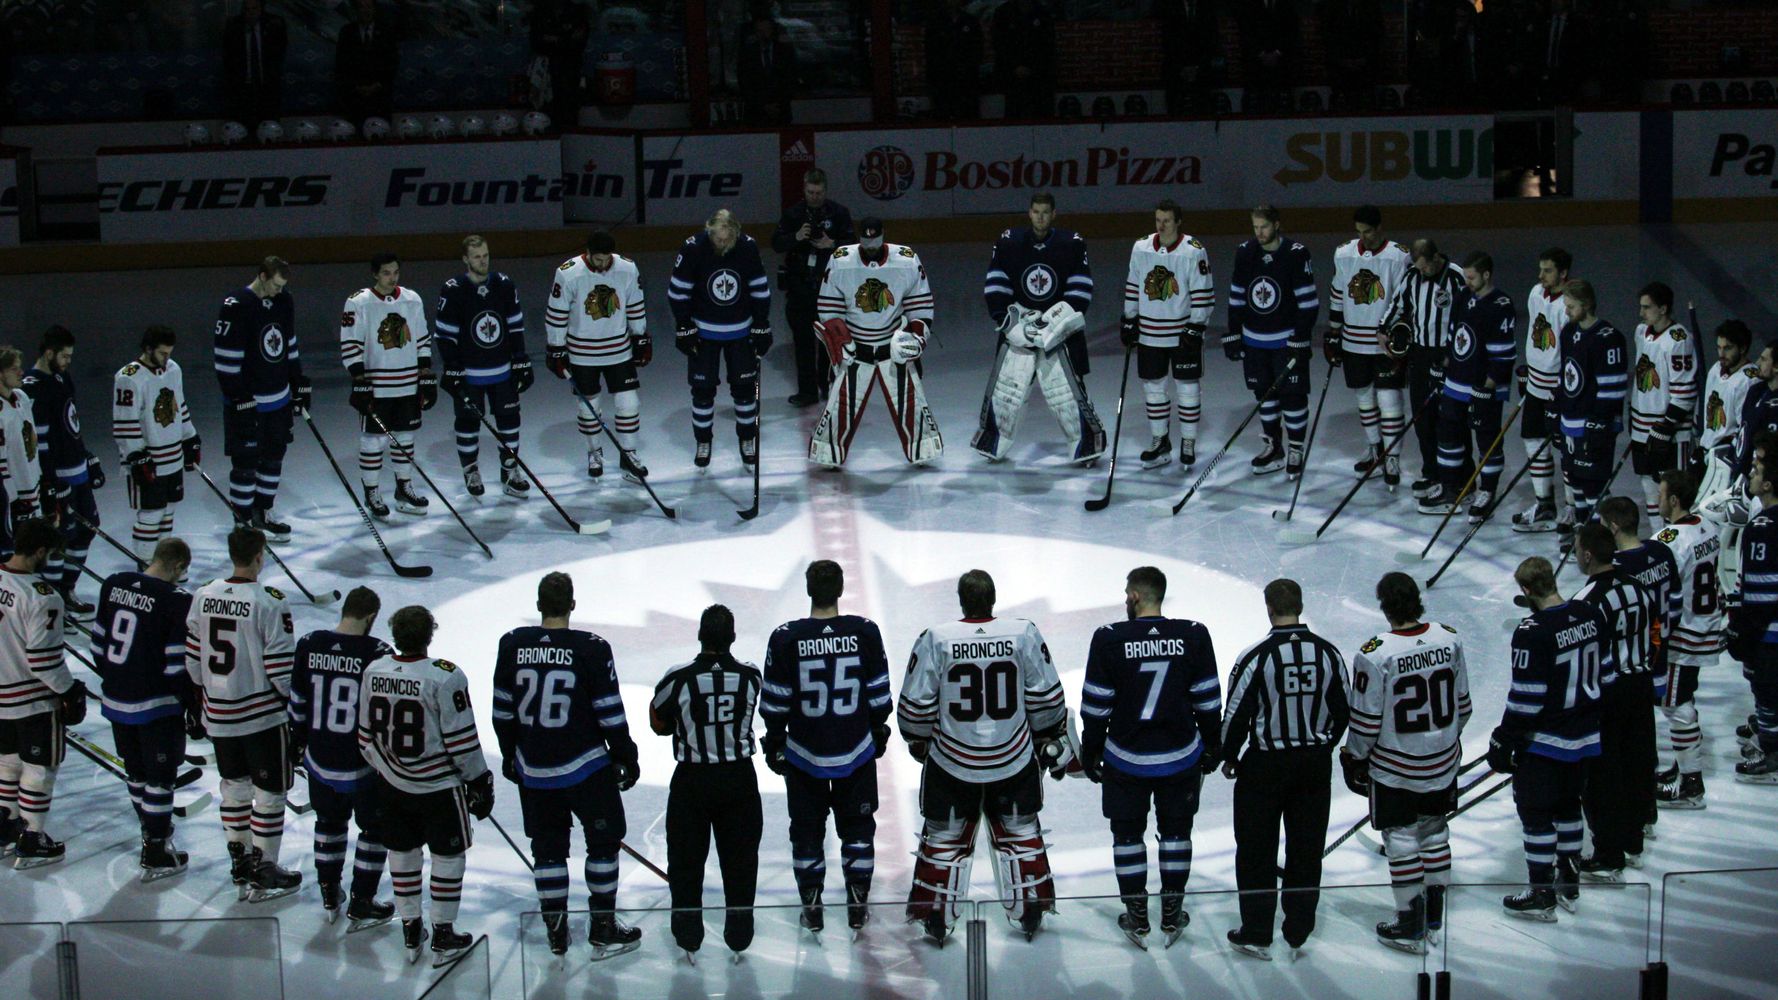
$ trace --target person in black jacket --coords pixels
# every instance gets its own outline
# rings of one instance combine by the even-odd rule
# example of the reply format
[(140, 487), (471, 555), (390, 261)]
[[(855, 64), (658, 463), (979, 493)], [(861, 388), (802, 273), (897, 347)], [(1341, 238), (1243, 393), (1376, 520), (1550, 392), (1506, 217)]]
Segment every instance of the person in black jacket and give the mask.
[(942, 121), (974, 120), (980, 117), (981, 82), (980, 77), (984, 48), (982, 23), (976, 15), (966, 10), (964, 0), (939, 0), (928, 13), (924, 37), (925, 76), (933, 118)]
[(751, 34), (741, 41), (737, 61), (737, 74), (747, 125), (783, 124), (790, 122), (790, 102), (797, 77), (795, 51), (781, 36), (779, 25), (768, 15), (761, 13), (753, 17)]
[(1150, 15), (1159, 22), (1162, 64), (1161, 68), (1167, 113), (1171, 115), (1204, 114), (1208, 109), (1208, 100), (1216, 64), (1221, 61), (1221, 46), (1217, 0), (1154, 0)]
[(281, 16), (264, 12), (263, 0), (244, 0), (241, 13), (228, 19), (224, 27), (223, 46), (223, 70), (224, 88), (230, 103), (230, 115), (252, 129), (262, 120), (279, 117), (283, 76), (288, 40), (287, 24)]
[(531, 19), (531, 46), (534, 55), (545, 58), (548, 63), (550, 90), (549, 115), (559, 128), (572, 127), (577, 121), (582, 99), (583, 63), (591, 29), (588, 5), (564, 0), (539, 0)]
[(787, 400), (792, 406), (805, 407), (826, 398), (830, 376), (827, 354), (815, 333), (817, 293), (834, 247), (856, 242), (851, 215), (846, 207), (827, 198), (827, 176), (820, 168), (810, 168), (803, 177), (803, 199), (786, 207), (772, 236), (771, 247), (784, 256), (779, 268), (779, 284), (785, 295), (785, 318), (792, 332), (798, 391)]
[(1053, 115), (1056, 65), (1056, 30), (1054, 14), (1042, 0), (1009, 0), (995, 11), (992, 24), (995, 65), (1004, 94), (1006, 118), (1045, 118)]
[(376, 116), (388, 118), (392, 110), (393, 85), (399, 59), (397, 39), (394, 29), (378, 15), (376, 0), (357, 0), (352, 22), (341, 29), (337, 40), (334, 72), (337, 106), (342, 116), (361, 126), (365, 118)]

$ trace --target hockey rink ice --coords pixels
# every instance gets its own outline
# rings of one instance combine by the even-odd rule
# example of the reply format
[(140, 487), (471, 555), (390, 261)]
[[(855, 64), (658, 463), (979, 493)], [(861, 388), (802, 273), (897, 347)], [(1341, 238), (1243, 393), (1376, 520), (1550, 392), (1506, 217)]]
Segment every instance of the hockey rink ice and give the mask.
[[(1148, 442), (1139, 384), (1131, 372), (1113, 502), (1098, 514), (1081, 507), (1104, 490), (1105, 470), (1070, 467), (1057, 425), (1034, 390), (1010, 461), (992, 466), (969, 449), (994, 344), (980, 289), (997, 217), (974, 243), (921, 247), (939, 309), (924, 372), (946, 448), (935, 468), (907, 468), (880, 402), (871, 402), (844, 473), (816, 471), (804, 458), (816, 411), (786, 406), (795, 383), (780, 299), (773, 304), (777, 343), (765, 362), (762, 502), (758, 520), (741, 522), (752, 488), (740, 464), (726, 388), (718, 396), (715, 460), (707, 472), (692, 468), (689, 394), (664, 295), (671, 254), (640, 253), (657, 353), (643, 377), (643, 460), (674, 521), (618, 476), (608, 441), (606, 479), (588, 481), (568, 387), (544, 372), (542, 307), (554, 259), (512, 259), (491, 236), (494, 266), (519, 282), (538, 383), (524, 398), (524, 458), (577, 519), (614, 521), (603, 537), (574, 536), (541, 497), (510, 501), (492, 485), (496, 449), (484, 434), (481, 464), (491, 489), (479, 502), (462, 490), (446, 402), (426, 414), (419, 461), (495, 553), (487, 561), (442, 506), (380, 528), (402, 563), (434, 566), (431, 580), (400, 580), (390, 571), (306, 430), (297, 428), (276, 512), (296, 529), (280, 553), (313, 592), (372, 585), (387, 615), (409, 602), (431, 606), (442, 626), (432, 650), (469, 673), (484, 746), (496, 767), (489, 692), (498, 635), (533, 620), (536, 580), (553, 568), (575, 575), (575, 623), (612, 641), (643, 776), (625, 799), (630, 845), (662, 866), (670, 742), (647, 731), (647, 697), (663, 672), (694, 655), (697, 614), (713, 601), (735, 610), (738, 657), (758, 663), (772, 627), (808, 612), (801, 571), (811, 558), (836, 558), (848, 573), (842, 609), (881, 623), (898, 693), (903, 659), (921, 628), (957, 617), (955, 579), (973, 567), (995, 576), (1001, 615), (1033, 618), (1047, 640), (1076, 711), (1091, 630), (1123, 616), (1123, 574), (1138, 564), (1157, 564), (1170, 578), (1166, 613), (1208, 624), (1222, 671), (1267, 629), (1260, 588), (1282, 574), (1304, 585), (1307, 623), (1348, 653), (1385, 626), (1371, 593), (1379, 575), (1403, 567), (1424, 583), (1468, 528), (1455, 518), (1425, 562), (1405, 567), (1439, 522), (1415, 512), (1409, 488), (1419, 461), (1409, 442), (1397, 494), (1373, 479), (1316, 544), (1287, 545), (1272, 514), (1290, 502), (1285, 476), (1247, 474), (1260, 439), (1256, 420), (1178, 517), (1167, 513), (1254, 403), (1217, 346), (1236, 237), (1206, 237), (1220, 301), (1208, 346), (1197, 468), (1141, 471), (1136, 455)], [(1622, 889), (1583, 885), (1580, 912), (1548, 925), (1512, 920), (1498, 903), (1526, 871), (1509, 788), (1453, 820), (1454, 881), (1444, 943), (1422, 959), (1379, 946), (1371, 928), (1392, 911), (1385, 862), (1356, 837), (1326, 858), (1318, 929), (1294, 964), (1280, 935), (1269, 964), (1234, 955), (1223, 935), (1236, 924), (1230, 781), (1207, 778), (1195, 825), (1190, 926), (1175, 947), (1137, 951), (1117, 929), (1109, 831), (1091, 783), (1045, 780), (1044, 824), (1061, 902), (1029, 944), (1000, 914), (985, 837), (976, 852), (973, 903), (985, 921), (986, 982), (994, 996), (1027, 998), (1200, 996), (1408, 998), (1415, 972), (1449, 970), (1464, 997), (1634, 997), (1639, 967), (1665, 958), (1675, 997), (1767, 996), (1778, 975), (1778, 874), (1673, 877), (1667, 873), (1778, 865), (1778, 788), (1735, 784), (1733, 727), (1752, 709), (1738, 666), (1725, 658), (1700, 687), (1708, 809), (1663, 813), (1643, 867)], [(968, 973), (963, 926), (941, 951), (900, 920), (918, 834), (918, 771), (898, 735), (882, 763), (873, 920), (855, 942), (844, 924), (834, 841), (826, 933), (798, 930), (781, 779), (757, 766), (765, 810), (757, 938), (739, 963), (720, 944), (721, 910), (693, 966), (666, 934), (666, 883), (627, 856), (621, 861), (620, 917), (645, 930), (640, 950), (596, 965), (587, 960), (580, 837), (573, 837), (571, 950), (562, 968), (550, 963), (529, 872), (490, 822), (477, 824), (458, 927), (488, 939), (432, 996), (478, 996), (519, 997), (962, 997)], [(305, 875), (301, 893), (262, 905), (235, 903), (215, 807), (177, 825), (191, 870), (148, 887), (137, 884), (137, 829), (123, 785), (74, 754), (62, 769), (47, 830), (69, 844), (63, 864), (23, 873), (0, 869), (0, 923), (115, 921), (69, 927), (82, 952), (83, 996), (272, 995), (352, 997), (420, 997), (442, 973), (405, 963), (396, 924), (353, 935), (324, 923), (313, 874), (310, 817), (288, 817), (281, 861)], [(81, 339), (74, 366), (88, 444), (113, 476), (99, 498), (107, 531), (126, 538), (128, 521), (106, 405), (107, 383), (148, 322), (171, 322), (212, 477), (227, 473), (208, 340), (219, 298), (252, 275), (241, 268), (0, 278), (7, 314), (0, 338), (29, 347), (48, 322), (63, 322)], [(1659, 278), (1696, 306), (1705, 357), (1715, 357), (1709, 329), (1734, 314), (1762, 340), (1778, 334), (1778, 273), (1767, 228), (1749, 225), (1421, 233), (1390, 229), (1391, 239), (1433, 235), (1453, 260), (1476, 248), (1494, 254), (1497, 281), (1521, 308), (1541, 247), (1563, 245), (1600, 292), (1600, 316), (1633, 333), (1637, 288)], [(1505, 698), (1513, 566), (1528, 554), (1556, 555), (1556, 535), (1514, 535), (1504, 519), (1530, 501), (1524, 482), (1425, 599), (1427, 616), (1462, 633), (1476, 712), (1465, 734), (1466, 761), (1482, 755)], [(296, 262), (292, 283), (306, 372), (315, 380), (318, 422), (356, 489), (356, 432), (335, 347), (338, 303), (364, 283), (364, 266)], [(1350, 487), (1362, 440), (1350, 391), (1337, 381), (1328, 394), (1293, 527), (1314, 529)], [(1092, 240), (1091, 396), (1110, 432), (1122, 363), (1116, 332), (1130, 236)], [(190, 482), (174, 531), (193, 545), (192, 587), (225, 570), (226, 509), (200, 483)], [(0, 978), (12, 996), (53, 996), (53, 928), (0, 931)], [(406, 262), (402, 277), (428, 301), (457, 263)], [(499, 780), (494, 817), (527, 851), (515, 786)], [(1364, 816), (1364, 801), (1336, 786), (1329, 839)], [(1313, 251), (1323, 290), (1341, 233), (1299, 233)], [(335, 623), (337, 608), (314, 608), (293, 595), (298, 634)], [(122, 557), (97, 541), (90, 565), (103, 575), (123, 567)], [(95, 706), (78, 731), (109, 748), (110, 732)], [(1525, 460), (1516, 430), (1508, 436), (1507, 476)], [(720, 878), (711, 859), (705, 903), (721, 906)], [(216, 786), (213, 766), (179, 800)], [(1626, 468), (1611, 492), (1640, 495)], [(1312, 391), (1328, 374), (1316, 348)]]

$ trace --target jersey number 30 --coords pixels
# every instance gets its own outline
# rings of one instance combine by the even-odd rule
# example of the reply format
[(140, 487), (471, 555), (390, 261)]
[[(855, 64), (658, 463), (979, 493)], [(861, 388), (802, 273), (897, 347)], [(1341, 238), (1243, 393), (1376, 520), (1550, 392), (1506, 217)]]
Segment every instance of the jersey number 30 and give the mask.
[(1001, 721), (1012, 718), (1019, 706), (1017, 687), (1018, 668), (1014, 662), (1002, 660), (983, 665), (967, 661), (954, 664), (949, 670), (948, 681), (957, 686), (957, 698), (950, 703), (949, 714), (959, 722), (975, 722), (985, 715), (992, 720)]

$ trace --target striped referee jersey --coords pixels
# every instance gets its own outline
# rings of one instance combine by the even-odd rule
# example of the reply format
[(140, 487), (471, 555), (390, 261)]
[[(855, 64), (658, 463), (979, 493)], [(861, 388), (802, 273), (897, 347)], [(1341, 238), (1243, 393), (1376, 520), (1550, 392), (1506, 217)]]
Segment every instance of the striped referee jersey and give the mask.
[(754, 665), (736, 660), (732, 655), (703, 652), (688, 663), (669, 670), (657, 686), (651, 702), (651, 722), (656, 733), (672, 734), (675, 760), (688, 763), (726, 763), (746, 759), (754, 754), (753, 718), (762, 686), (762, 675)]
[(1261, 751), (1329, 747), (1341, 740), (1351, 716), (1346, 692), (1346, 664), (1337, 648), (1304, 625), (1299, 624), (1273, 627), (1266, 637), (1240, 653), (1230, 674), (1222, 736), (1222, 756), (1227, 763), (1237, 760), (1244, 744)]
[(1450, 345), (1453, 329), (1454, 306), (1468, 293), (1461, 268), (1448, 260), (1445, 267), (1431, 278), (1427, 278), (1414, 266), (1408, 267), (1402, 288), (1383, 325), (1385, 333), (1398, 322), (1406, 322), (1413, 328), (1414, 346), (1443, 349)]
[(1590, 577), (1574, 596), (1575, 600), (1585, 601), (1598, 609), (1611, 629), (1610, 646), (1619, 672), (1627, 674), (1644, 674), (1652, 671), (1652, 636), (1657, 626), (1655, 622), (1656, 608), (1650, 591), (1619, 569), (1614, 568)]

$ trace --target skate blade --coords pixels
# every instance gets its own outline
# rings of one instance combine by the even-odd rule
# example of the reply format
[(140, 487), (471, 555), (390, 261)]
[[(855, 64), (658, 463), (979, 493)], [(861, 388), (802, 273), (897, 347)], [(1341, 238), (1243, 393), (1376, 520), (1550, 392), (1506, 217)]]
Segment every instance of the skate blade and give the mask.
[(1144, 951), (1148, 951), (1148, 946), (1145, 934), (1132, 931), (1124, 931), (1125, 935), (1133, 945)]
[(410, 965), (418, 963), (422, 952), (422, 948), (407, 948), (407, 960)]
[(1570, 900), (1568, 899), (1559, 899), (1558, 904), (1563, 911), (1573, 914), (1578, 912), (1578, 898)]
[(450, 964), (469, 951), (468, 947), (445, 950), (434, 950), (432, 967), (436, 969)]
[(339, 921), (341, 910), (337, 907), (324, 907), (324, 920), (330, 926), (334, 925)]
[(1398, 564), (1403, 565), (1408, 565), (1417, 564), (1423, 561), (1423, 557), (1417, 552), (1398, 551), (1393, 554), (1394, 561)]
[(687, 950), (682, 950), (683, 958), (687, 965), (695, 967), (698, 965), (695, 952)]
[(1232, 945), (1234, 951), (1257, 960), (1271, 962), (1272, 958), (1269, 949), (1250, 945)]
[(1735, 774), (1735, 780), (1739, 783), (1758, 785), (1778, 785), (1778, 773), (1773, 774), (1751, 775)]
[(149, 884), (184, 873), (189, 865), (180, 865), (172, 868), (161, 868), (143, 869), (140, 876), (140, 883)]
[(419, 508), (398, 505), (396, 509), (399, 513), (415, 516), (425, 516), (428, 511), (424, 508)]
[(16, 855), (14, 862), (14, 869), (20, 871), (43, 867), (59, 863), (64, 860), (64, 856), (45, 858), (31, 858), (20, 855)]
[(237, 897), (236, 902), (247, 902), (250, 892), (249, 887), (244, 883), (237, 883), (235, 886)]
[(253, 889), (248, 892), (247, 902), (254, 904), (272, 901), (298, 892), (301, 884), (285, 889), (271, 889), (267, 890)]
[(1506, 910), (1507, 915), (1519, 919), (1535, 922), (1554, 923), (1558, 921), (1553, 909), (1549, 910), (1521, 911), (1517, 910)]
[(640, 949), (640, 939), (631, 942), (607, 945), (591, 945), (591, 961), (596, 962), (604, 961)]
[(1165, 946), (1168, 950), (1182, 938), (1184, 931), (1184, 926), (1173, 931), (1165, 932)]
[(354, 934), (388, 924), (394, 919), (393, 914), (389, 917), (375, 918), (363, 918), (350, 920), (347, 930), (347, 934)]
[(1664, 800), (1657, 799), (1657, 806), (1662, 809), (1685, 810), (1702, 810), (1707, 807), (1702, 800), (1692, 799)]
[(1383, 945), (1392, 949), (1415, 955), (1425, 955), (1427, 951), (1426, 943), (1422, 941), (1389, 939), (1379, 936), (1378, 941)]

